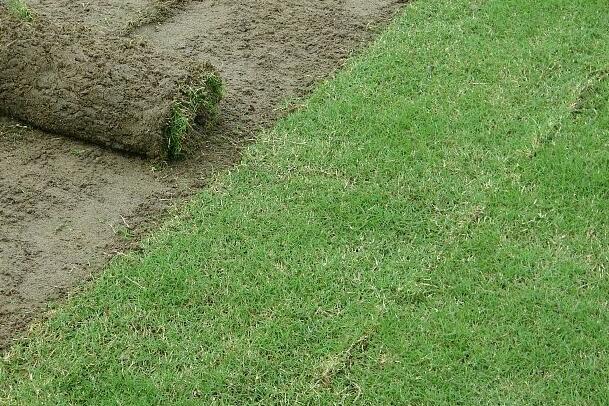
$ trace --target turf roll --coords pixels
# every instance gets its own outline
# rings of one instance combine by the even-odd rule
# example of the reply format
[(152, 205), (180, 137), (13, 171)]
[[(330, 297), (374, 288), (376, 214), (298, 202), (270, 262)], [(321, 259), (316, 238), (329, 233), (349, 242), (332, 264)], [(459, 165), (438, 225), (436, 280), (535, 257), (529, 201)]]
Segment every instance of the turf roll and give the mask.
[(0, 4), (0, 114), (18, 119), (32, 126), (49, 132), (73, 137), (117, 149), (157, 158), (175, 158), (181, 154), (185, 146), (198, 144), (191, 139), (193, 120), (211, 124), (221, 95), (221, 82), (212, 65), (197, 63), (160, 52), (144, 42), (95, 31), (83, 26), (66, 25), (38, 15), (25, 19)]

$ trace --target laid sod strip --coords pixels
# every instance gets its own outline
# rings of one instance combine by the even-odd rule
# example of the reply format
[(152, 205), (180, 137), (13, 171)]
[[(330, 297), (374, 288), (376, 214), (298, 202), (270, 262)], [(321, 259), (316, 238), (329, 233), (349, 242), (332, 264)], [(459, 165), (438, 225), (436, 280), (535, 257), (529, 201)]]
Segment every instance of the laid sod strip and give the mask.
[(0, 114), (16, 118), (40, 129), (85, 140), (118, 149), (158, 158), (175, 158), (188, 143), (194, 119), (212, 120), (221, 95), (221, 82), (212, 67), (160, 53), (144, 43), (91, 31), (84, 27), (63, 25), (38, 15), (29, 22), (0, 5)]
[[(0, 361), (0, 403), (11, 404), (419, 404), (553, 404), (562, 405), (609, 404), (609, 279), (609, 150), (607, 104), (587, 90), (589, 101), (580, 101), (594, 73), (609, 67), (609, 18), (605, 1), (577, 0), (422, 0), (414, 3), (378, 42), (329, 83), (322, 85), (302, 110), (288, 117), (246, 152), (241, 167), (220, 177), (139, 253), (117, 260), (96, 282), (51, 313), (49, 321), (34, 327), (28, 339), (12, 348)], [(583, 114), (573, 114), (574, 102), (582, 106)], [(607, 95), (605, 82), (593, 87)]]

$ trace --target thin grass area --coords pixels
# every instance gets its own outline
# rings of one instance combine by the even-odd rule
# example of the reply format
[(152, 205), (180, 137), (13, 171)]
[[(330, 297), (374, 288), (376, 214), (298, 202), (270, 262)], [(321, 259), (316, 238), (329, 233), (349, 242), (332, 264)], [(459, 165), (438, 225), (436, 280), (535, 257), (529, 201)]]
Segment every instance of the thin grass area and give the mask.
[(20, 19), (24, 21), (31, 22), (34, 18), (34, 14), (24, 0), (7, 0), (7, 7), (10, 13), (16, 16)]
[[(422, 0), (414, 3), (376, 43), (330, 82), (321, 85), (303, 109), (285, 118), (245, 153), (241, 166), (219, 177), (176, 218), (146, 244), (143, 251), (118, 260), (87, 289), (53, 311), (48, 321), (34, 327), (27, 340), (14, 346), (0, 362), (0, 403), (13, 404), (465, 404), (609, 404), (606, 384), (609, 377), (609, 144), (606, 107), (589, 84), (593, 74), (609, 67), (609, 15), (603, 0)], [(573, 114), (574, 103), (583, 106), (585, 114)], [(605, 82), (592, 87), (607, 95)]]

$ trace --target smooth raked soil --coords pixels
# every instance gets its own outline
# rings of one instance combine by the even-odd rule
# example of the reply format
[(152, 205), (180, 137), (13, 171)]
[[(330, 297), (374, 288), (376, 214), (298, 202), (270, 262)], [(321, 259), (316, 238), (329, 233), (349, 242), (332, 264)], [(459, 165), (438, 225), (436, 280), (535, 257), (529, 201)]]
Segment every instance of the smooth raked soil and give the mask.
[(33, 327), (27, 339), (11, 348), (0, 364), (0, 403), (15, 404), (332, 404), (607, 404), (609, 371), (609, 136), (609, 14), (602, 0), (417, 0), (379, 40), (328, 83), (322, 84), (302, 109), (288, 116), (248, 149), (239, 167), (217, 177), (178, 217), (153, 236), (142, 252), (118, 259), (95, 282), (50, 313), (49, 320)]

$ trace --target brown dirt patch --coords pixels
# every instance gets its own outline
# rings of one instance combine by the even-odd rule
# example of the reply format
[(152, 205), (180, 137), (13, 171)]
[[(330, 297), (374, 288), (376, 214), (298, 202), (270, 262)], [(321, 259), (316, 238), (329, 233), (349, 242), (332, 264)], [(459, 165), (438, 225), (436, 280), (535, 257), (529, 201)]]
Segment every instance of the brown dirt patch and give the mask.
[[(258, 130), (268, 126), (288, 109), (286, 101), (303, 97), (317, 81), (326, 78), (341, 65), (350, 54), (369, 40), (388, 22), (404, 0), (203, 0), (182, 3), (164, 22), (138, 27), (131, 35), (144, 37), (156, 47), (196, 61), (211, 62), (220, 72), (227, 90), (221, 109), (218, 126), (196, 154), (183, 161), (169, 165), (119, 153), (24, 127), (15, 121), (0, 118), (0, 348), (6, 347), (50, 301), (61, 298), (100, 270), (112, 256), (154, 227), (169, 209), (202, 188), (212, 174), (237, 162), (243, 145), (254, 138)], [(82, 3), (69, 0), (42, 1), (32, 0), (31, 4), (40, 13), (64, 20), (83, 22), (100, 31), (124, 32), (147, 15), (153, 2), (143, 0), (107, 0)]]

